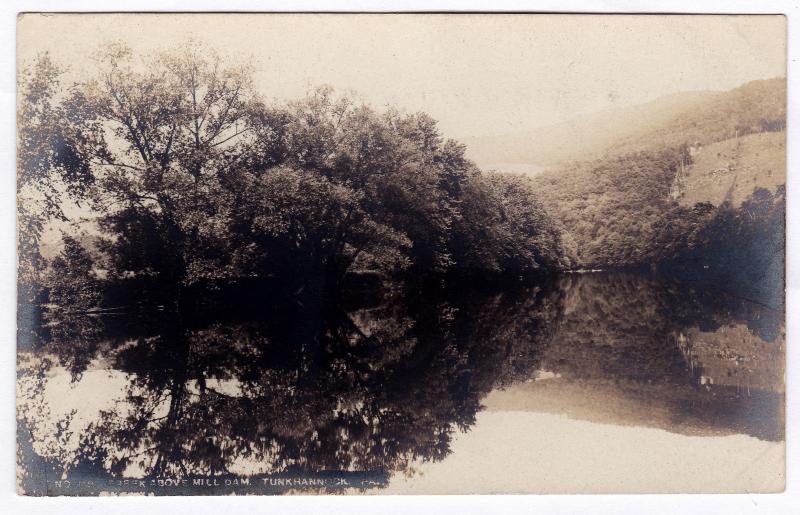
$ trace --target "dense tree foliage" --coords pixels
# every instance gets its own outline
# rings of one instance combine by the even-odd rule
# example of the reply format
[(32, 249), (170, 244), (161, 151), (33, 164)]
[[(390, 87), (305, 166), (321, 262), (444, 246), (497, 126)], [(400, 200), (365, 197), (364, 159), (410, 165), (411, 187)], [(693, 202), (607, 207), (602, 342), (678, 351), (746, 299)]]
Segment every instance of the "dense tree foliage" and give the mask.
[[(33, 182), (49, 187), (61, 180), (72, 202), (90, 202), (90, 215), (80, 228), (94, 234), (89, 271), (100, 288), (109, 281), (150, 281), (176, 291), (193, 284), (253, 278), (293, 280), (295, 288), (305, 286), (335, 290), (348, 272), (362, 271), (411, 276), (481, 273), (518, 276), (554, 270), (564, 263), (561, 240), (530, 186), (523, 179), (484, 175), (465, 156), (465, 147), (440, 135), (435, 121), (423, 113), (378, 112), (322, 87), (303, 99), (280, 106), (268, 106), (254, 88), (250, 67), (233, 65), (202, 46), (190, 44), (178, 51), (138, 60), (126, 47), (111, 46), (99, 57), (97, 76), (56, 95), (51, 90), (59, 71), (44, 58), (37, 66), (44, 69), (22, 86), (28, 93), (22, 115), (21, 185)], [(75, 245), (86, 239), (74, 238), (49, 273), (54, 284), (76, 255)], [(33, 238), (23, 238), (22, 245), (36, 255), (36, 239), (47, 216), (34, 219), (21, 212), (24, 223), (38, 224)], [(35, 147), (46, 143), (59, 149), (39, 157)], [(54, 126), (65, 143), (52, 143)], [(46, 123), (30, 112), (47, 111)], [(68, 199), (54, 198), (52, 205), (57, 208)], [(58, 210), (49, 219), (65, 219)]]
[(686, 274), (695, 279), (714, 281), (729, 289), (753, 296), (779, 309), (783, 306), (785, 249), (785, 193), (782, 187), (774, 193), (760, 187), (736, 209), (726, 202), (717, 207), (704, 203), (697, 204), (692, 208), (674, 206), (655, 224), (649, 245), (652, 250), (650, 259), (669, 271)]
[(673, 204), (668, 195), (670, 186), (679, 166), (680, 160), (689, 158), (682, 149), (670, 149), (659, 152), (644, 152), (572, 165), (557, 172), (537, 177), (536, 184), (547, 210), (562, 223), (575, 242), (577, 253), (576, 259), (579, 266), (590, 268), (620, 267), (640, 264), (650, 257), (652, 250), (648, 244), (653, 231), (652, 227)]
[(464, 184), (460, 214), (453, 228), (451, 242), (456, 267), (461, 270), (482, 273), (512, 271), (521, 274), (535, 271), (539, 267), (546, 269), (562, 269), (572, 264), (568, 243), (563, 240), (562, 232), (545, 211), (531, 181), (523, 176), (496, 174), (476, 175)]

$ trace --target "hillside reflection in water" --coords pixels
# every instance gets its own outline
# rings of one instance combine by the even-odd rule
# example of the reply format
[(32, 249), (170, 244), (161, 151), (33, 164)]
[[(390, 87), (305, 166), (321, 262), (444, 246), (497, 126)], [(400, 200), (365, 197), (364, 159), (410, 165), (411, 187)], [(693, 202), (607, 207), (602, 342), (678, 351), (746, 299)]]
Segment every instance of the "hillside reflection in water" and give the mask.
[[(95, 485), (77, 493), (106, 490), (109, 478), (256, 477), (349, 473), (355, 489), (415, 483), (415, 472), (459, 452), (452, 441), (481, 431), (481, 412), (555, 414), (562, 423), (573, 420), (618, 426), (650, 428), (693, 437), (743, 435), (761, 442), (783, 442), (784, 313), (743, 299), (631, 273), (567, 274), (541, 287), (497, 294), (462, 294), (422, 299), (393, 298), (372, 307), (348, 309), (319, 305), (285, 305), (262, 313), (213, 321), (183, 320), (165, 314), (161, 319), (132, 320), (128, 317), (73, 317), (43, 330), (40, 339), (20, 348), (18, 379), (23, 487), (34, 490), (44, 478), (94, 479)], [(522, 418), (527, 439), (537, 440), (536, 418)], [(180, 493), (220, 493), (188, 487)], [(488, 456), (494, 452), (490, 444), (481, 450)], [(645, 455), (653, 450), (642, 447), (635, 452)], [(544, 471), (553, 464), (536, 463)]]

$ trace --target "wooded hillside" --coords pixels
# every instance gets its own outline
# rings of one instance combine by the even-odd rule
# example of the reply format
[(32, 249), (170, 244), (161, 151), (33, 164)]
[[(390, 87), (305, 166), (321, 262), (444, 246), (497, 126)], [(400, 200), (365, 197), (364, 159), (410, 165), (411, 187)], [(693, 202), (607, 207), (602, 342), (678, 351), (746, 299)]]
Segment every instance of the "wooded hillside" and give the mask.
[[(658, 128), (637, 136), (626, 137), (607, 149), (604, 156), (590, 161), (575, 161), (539, 175), (532, 180), (547, 210), (563, 227), (565, 238), (575, 250), (575, 260), (580, 267), (595, 268), (637, 266), (679, 261), (688, 266), (686, 255), (703, 256), (704, 263), (695, 265), (712, 269), (724, 266), (731, 273), (747, 264), (761, 263), (775, 273), (782, 269), (776, 260), (783, 262), (783, 213), (785, 174), (785, 80), (755, 81), (714, 97)], [(724, 253), (747, 247), (759, 256), (738, 252), (737, 260)]]

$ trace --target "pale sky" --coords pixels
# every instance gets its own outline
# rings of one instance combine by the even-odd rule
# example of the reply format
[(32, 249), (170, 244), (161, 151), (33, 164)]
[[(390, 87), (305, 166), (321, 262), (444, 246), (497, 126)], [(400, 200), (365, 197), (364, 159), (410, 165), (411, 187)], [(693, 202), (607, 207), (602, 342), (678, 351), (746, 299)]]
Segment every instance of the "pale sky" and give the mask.
[(90, 55), (107, 41), (122, 40), (138, 52), (162, 49), (193, 38), (209, 44), (224, 55), (254, 59), (257, 87), (265, 96), (281, 100), (301, 97), (311, 86), (327, 84), (344, 91), (352, 91), (378, 109), (389, 103), (409, 111), (424, 110), (438, 120), (445, 136), (459, 138), (526, 131), (606, 109), (642, 103), (670, 93), (695, 90), (727, 90), (754, 79), (785, 76), (786, 19), (781, 16), (501, 15), (453, 14), (449, 15), (253, 14), (76, 14), (68, 15), (26, 15), (18, 22), (18, 56), (22, 62), (47, 49), (58, 61), (69, 64), (75, 77), (87, 76)]

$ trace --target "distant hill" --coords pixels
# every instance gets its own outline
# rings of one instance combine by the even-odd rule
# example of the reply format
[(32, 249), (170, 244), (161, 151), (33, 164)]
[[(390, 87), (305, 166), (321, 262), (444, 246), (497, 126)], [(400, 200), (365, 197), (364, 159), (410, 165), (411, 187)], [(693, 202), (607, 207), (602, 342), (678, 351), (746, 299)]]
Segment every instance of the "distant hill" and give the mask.
[(698, 141), (706, 144), (736, 136), (737, 130), (742, 134), (759, 131), (763, 125), (785, 120), (786, 81), (782, 78), (750, 82), (734, 90), (723, 92), (699, 91), (673, 94), (640, 105), (604, 111), (571, 121), (526, 132), (468, 138), (461, 140), (468, 146), (470, 157), (479, 163), (510, 163), (536, 165), (549, 168), (565, 162), (579, 161), (640, 150), (654, 150)]
[(644, 104), (600, 112), (566, 122), (522, 133), (500, 134), (487, 137), (463, 139), (470, 150), (470, 157), (479, 162), (530, 163), (545, 167), (551, 167), (565, 161), (584, 160), (598, 155), (621, 140), (654, 130), (671, 121), (677, 113), (695, 108), (709, 101), (718, 94), (711, 92), (687, 92), (667, 96)]
[(606, 149), (606, 153), (617, 154), (645, 150), (657, 150), (669, 147), (697, 144), (708, 144), (753, 133), (781, 131), (785, 128), (786, 112), (786, 79), (776, 79), (753, 81), (729, 91), (715, 94), (701, 103), (674, 113), (670, 120), (662, 125), (625, 137), (620, 137), (617, 142)]

